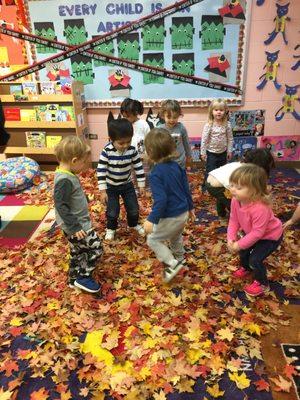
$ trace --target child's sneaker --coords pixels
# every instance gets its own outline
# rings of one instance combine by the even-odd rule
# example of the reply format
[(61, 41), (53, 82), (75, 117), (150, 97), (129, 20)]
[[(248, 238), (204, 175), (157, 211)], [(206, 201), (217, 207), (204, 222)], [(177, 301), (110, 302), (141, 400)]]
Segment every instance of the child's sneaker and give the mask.
[(75, 288), (75, 279), (71, 278), (69, 278), (68, 282), (68, 286), (71, 288)]
[(105, 236), (105, 240), (113, 240), (115, 236), (115, 230), (109, 229), (107, 229), (106, 232)]
[(240, 267), (239, 269), (233, 272), (233, 276), (236, 278), (243, 278), (249, 275), (250, 271), (246, 270), (244, 267)]
[(137, 232), (139, 235), (144, 236), (145, 234), (144, 228), (140, 225), (139, 224), (134, 227), (134, 228)]
[(182, 261), (178, 261), (176, 265), (174, 267), (168, 266), (167, 265), (164, 271), (164, 276), (163, 281), (166, 283), (170, 282), (179, 272), (184, 266), (184, 264)]
[(262, 285), (261, 283), (255, 280), (254, 279), (253, 283), (244, 287), (245, 293), (251, 296), (256, 297), (254, 296), (259, 296), (269, 291), (269, 287), (267, 286)]
[(100, 291), (100, 286), (93, 278), (89, 277), (83, 277), (75, 280), (74, 285), (79, 288), (90, 293), (96, 293)]

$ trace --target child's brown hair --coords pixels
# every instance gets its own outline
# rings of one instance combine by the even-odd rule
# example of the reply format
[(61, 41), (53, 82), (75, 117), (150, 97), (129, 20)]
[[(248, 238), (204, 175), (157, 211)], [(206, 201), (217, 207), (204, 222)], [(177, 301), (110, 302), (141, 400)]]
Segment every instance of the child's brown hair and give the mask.
[(231, 175), (229, 181), (230, 184), (235, 184), (249, 188), (251, 195), (251, 201), (258, 201), (260, 200), (266, 203), (269, 203), (267, 185), (267, 181), (268, 179), (266, 171), (258, 165), (247, 163), (236, 169)]
[(224, 125), (227, 123), (228, 119), (228, 112), (229, 112), (227, 104), (225, 100), (221, 99), (217, 99), (212, 101), (211, 102), (208, 109), (208, 122), (212, 125), (214, 121), (213, 112), (214, 109), (223, 109), (224, 111), (224, 115), (222, 119), (222, 124)]
[(88, 155), (91, 151), (90, 146), (77, 136), (71, 135), (62, 139), (55, 147), (54, 151), (57, 158), (58, 162), (70, 162), (73, 158), (82, 159)]
[(169, 99), (162, 102), (161, 108), (159, 114), (163, 119), (165, 114), (170, 115), (174, 114), (178, 116), (182, 116), (183, 115), (182, 112), (181, 107), (178, 101)]
[(174, 159), (177, 157), (176, 150), (176, 146), (175, 142), (170, 134), (166, 129), (160, 128), (154, 128), (149, 132), (145, 138), (145, 143), (144, 141), (146, 152), (151, 161), (157, 163), (161, 163), (169, 161)]

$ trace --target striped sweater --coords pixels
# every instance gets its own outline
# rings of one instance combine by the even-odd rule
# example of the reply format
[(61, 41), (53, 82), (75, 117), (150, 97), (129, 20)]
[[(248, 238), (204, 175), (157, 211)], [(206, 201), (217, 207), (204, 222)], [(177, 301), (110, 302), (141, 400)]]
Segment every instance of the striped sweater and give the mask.
[(131, 146), (122, 153), (115, 148), (112, 142), (109, 142), (104, 148), (100, 156), (97, 168), (97, 176), (99, 188), (101, 190), (106, 190), (108, 185), (117, 186), (131, 182), (131, 177), (132, 165), (134, 168), (139, 188), (145, 186), (145, 176), (142, 163), (135, 147)]

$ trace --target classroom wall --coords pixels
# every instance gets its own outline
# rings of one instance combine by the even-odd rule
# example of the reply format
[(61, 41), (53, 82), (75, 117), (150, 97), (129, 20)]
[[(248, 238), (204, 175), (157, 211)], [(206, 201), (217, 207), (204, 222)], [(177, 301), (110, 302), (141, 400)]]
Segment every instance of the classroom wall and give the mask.
[[(281, 121), (276, 122), (274, 116), (276, 112), (281, 106), (281, 102), (285, 89), (284, 84), (293, 85), (300, 84), (300, 69), (292, 72), (291, 67), (297, 60), (292, 57), (296, 52), (293, 50), (296, 45), (300, 43), (300, 0), (290, 0), (290, 13), (291, 21), (287, 22), (286, 34), (289, 42), (287, 46), (284, 43), (281, 34), (277, 35), (273, 42), (267, 46), (262, 42), (268, 38), (268, 33), (272, 31), (274, 27), (273, 20), (276, 14), (276, 10), (275, 1), (265, 0), (265, 4), (259, 7), (255, 5), (256, 1), (252, 0), (253, 4), (252, 7), (250, 27), (249, 48), (246, 76), (245, 97), (245, 103), (241, 110), (262, 109), (266, 110), (265, 136), (282, 135), (300, 135), (300, 121), (298, 121), (290, 114), (286, 114)], [(88, 109), (88, 120), (90, 133), (98, 135), (98, 140), (91, 140), (92, 148), (92, 157), (93, 161), (97, 161), (101, 149), (107, 140), (107, 126), (106, 121), (108, 113), (110, 109)], [(283, 86), (280, 90), (276, 90), (272, 82), (268, 82), (265, 88), (260, 91), (256, 89), (259, 76), (263, 74), (263, 68), (266, 59), (265, 50), (272, 52), (280, 49), (279, 59), (280, 65), (278, 73), (278, 80)], [(183, 108), (184, 115), (181, 121), (185, 124), (190, 136), (201, 136), (202, 129), (207, 117), (207, 109), (195, 107), (191, 108)], [(112, 109), (115, 117), (118, 115), (118, 109)], [(300, 107), (298, 102), (297, 109), (300, 114)], [(299, 49), (296, 54), (300, 54)], [(154, 107), (153, 111), (157, 111)]]

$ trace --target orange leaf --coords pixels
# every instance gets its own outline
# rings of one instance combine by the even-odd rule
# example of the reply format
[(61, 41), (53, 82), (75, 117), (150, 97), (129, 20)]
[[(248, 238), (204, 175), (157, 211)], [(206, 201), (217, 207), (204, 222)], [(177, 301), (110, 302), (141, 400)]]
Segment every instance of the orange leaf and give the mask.
[(262, 391), (265, 390), (269, 392), (269, 388), (270, 386), (268, 382), (263, 379), (261, 379), (255, 382), (254, 383), (256, 387), (256, 388), (258, 391)]
[(45, 388), (41, 388), (37, 391), (35, 391), (30, 394), (30, 400), (47, 400), (49, 398), (48, 393), (49, 395), (48, 391), (45, 390)]
[(292, 375), (296, 375), (297, 373), (296, 368), (292, 365), (287, 364), (284, 369), (284, 371), (283, 371), (285, 376), (290, 379), (292, 378)]
[(293, 383), (286, 380), (280, 375), (279, 374), (278, 378), (270, 378), (271, 381), (275, 383), (275, 385), (277, 385), (274, 389), (275, 391), (279, 391), (290, 392), (290, 391), (292, 384)]

